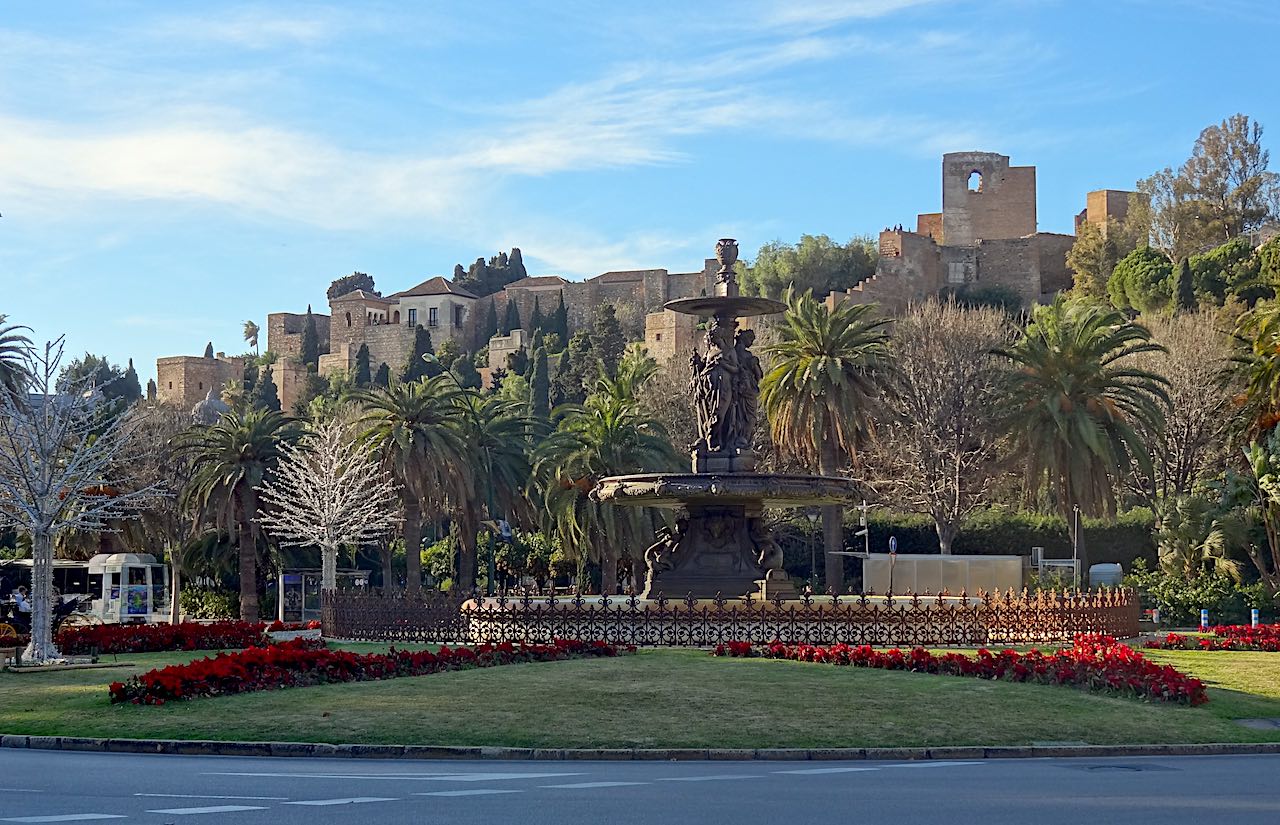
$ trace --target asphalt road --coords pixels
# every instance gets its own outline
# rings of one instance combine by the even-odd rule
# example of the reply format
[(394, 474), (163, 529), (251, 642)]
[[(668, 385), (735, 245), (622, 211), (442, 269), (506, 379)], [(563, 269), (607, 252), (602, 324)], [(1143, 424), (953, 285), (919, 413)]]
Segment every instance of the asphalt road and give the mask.
[(1114, 823), (1129, 825), (1280, 823), (1280, 756), (1060, 759), (911, 762), (470, 762), (201, 757), (0, 750), (0, 822), (57, 822), (226, 823), (248, 825), (344, 823), (602, 823), (936, 823), (980, 825)]

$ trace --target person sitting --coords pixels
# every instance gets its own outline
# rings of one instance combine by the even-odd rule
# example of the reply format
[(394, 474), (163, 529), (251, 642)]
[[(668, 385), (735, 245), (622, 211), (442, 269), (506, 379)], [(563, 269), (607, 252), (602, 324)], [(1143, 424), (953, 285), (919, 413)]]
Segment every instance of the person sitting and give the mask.
[(31, 606), (25, 586), (20, 586), (14, 595), (15, 605), (18, 612), (29, 614), (31, 613)]

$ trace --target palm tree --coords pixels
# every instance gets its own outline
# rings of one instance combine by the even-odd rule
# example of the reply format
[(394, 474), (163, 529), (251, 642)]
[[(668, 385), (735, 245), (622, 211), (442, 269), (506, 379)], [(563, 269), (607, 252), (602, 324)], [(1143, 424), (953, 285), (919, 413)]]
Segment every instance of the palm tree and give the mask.
[[(477, 560), (476, 538), (485, 514), (492, 523), (500, 519), (519, 524), (527, 523), (533, 517), (527, 490), (532, 470), (528, 437), (538, 424), (527, 415), (525, 404), (492, 395), (483, 396), (467, 389), (458, 399), (462, 413), (462, 434), (469, 456), (467, 463), (472, 469), (470, 485), (452, 507), (461, 529), (457, 580), (465, 587), (471, 587), (476, 580)], [(535, 439), (540, 433), (532, 432)]]
[(183, 495), (185, 501), (199, 509), (202, 519), (211, 520), (237, 538), (240, 585), (240, 617), (247, 621), (258, 621), (257, 558), (255, 521), (258, 511), (257, 489), (282, 456), (282, 445), (296, 441), (300, 434), (297, 427), (277, 412), (252, 408), (246, 412), (227, 411), (215, 425), (193, 428), (174, 437), (175, 447), (189, 454), (196, 470)]
[(1244, 391), (1234, 400), (1241, 409), (1247, 437), (1255, 437), (1275, 426), (1280, 420), (1280, 323), (1280, 303), (1272, 302), (1257, 306), (1239, 317), (1233, 335), (1237, 349), (1232, 358), (1232, 372), (1244, 386)]
[(1151, 458), (1140, 432), (1162, 432), (1164, 411), (1168, 404), (1167, 380), (1158, 374), (1126, 364), (1134, 355), (1164, 351), (1152, 341), (1149, 331), (1117, 310), (1095, 304), (1071, 302), (1059, 295), (1050, 305), (1034, 307), (1031, 321), (1020, 340), (1001, 351), (1014, 362), (1007, 399), (1007, 426), (1024, 461), (1027, 497), (1047, 488), (1060, 513), (1072, 523), (1081, 571), (1088, 571), (1087, 557), (1073, 518), (1078, 511), (1085, 515), (1113, 515), (1116, 509), (1115, 488), (1134, 462), (1145, 473), (1151, 474)]
[(535, 456), (534, 475), (538, 479), (546, 528), (560, 537), (564, 549), (579, 558), (597, 561), (602, 569), (602, 593), (608, 595), (617, 592), (617, 569), (622, 550), (637, 554), (653, 539), (653, 521), (646, 508), (618, 506), (593, 500), (590, 493), (601, 477), (672, 470), (679, 459), (664, 429), (657, 421), (643, 414), (633, 398), (620, 397), (615, 387), (606, 386), (589, 396), (584, 405), (565, 406), (556, 410), (557, 428), (539, 447)]
[[(891, 370), (889, 350), (889, 320), (879, 315), (876, 305), (860, 305), (843, 302), (830, 309), (807, 292), (797, 295), (789, 289), (784, 297), (788, 305), (778, 329), (778, 340), (765, 350), (771, 358), (770, 367), (761, 382), (761, 398), (776, 448), (826, 476), (839, 473), (843, 459), (854, 460), (872, 434), (872, 422)], [(843, 549), (842, 509), (837, 505), (822, 508), (825, 553), (825, 578), (828, 589), (837, 594), (843, 589), (843, 557), (832, 554)]]
[(26, 358), (31, 346), (31, 340), (21, 333), (26, 327), (5, 324), (7, 316), (0, 314), (0, 389), (13, 393), (17, 392), (26, 372)]
[(255, 354), (258, 354), (260, 327), (253, 320), (245, 320), (243, 327), (243, 337), (246, 342), (254, 348)]
[(471, 469), (468, 464), (468, 449), (463, 436), (463, 415), (459, 403), (462, 391), (450, 375), (442, 374), (413, 382), (394, 382), (390, 387), (360, 390), (352, 396), (364, 406), (362, 438), (368, 440), (399, 485), (404, 510), (403, 533), (406, 552), (407, 588), (415, 593), (421, 586), (421, 548), (424, 505), (429, 505), (433, 514), (443, 513), (449, 501), (462, 501), (471, 484)]

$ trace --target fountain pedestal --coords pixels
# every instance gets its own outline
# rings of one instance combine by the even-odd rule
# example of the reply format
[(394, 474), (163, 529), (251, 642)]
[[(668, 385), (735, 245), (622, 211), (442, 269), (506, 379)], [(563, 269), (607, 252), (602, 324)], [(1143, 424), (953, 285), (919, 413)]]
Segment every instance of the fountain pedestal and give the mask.
[(618, 476), (602, 479), (592, 494), (598, 500), (618, 504), (674, 508), (679, 511), (673, 527), (662, 530), (644, 555), (648, 571), (643, 597), (695, 598), (734, 597), (758, 593), (770, 596), (795, 597), (795, 590), (782, 571), (782, 553), (763, 514), (766, 507), (797, 507), (842, 503), (852, 498), (853, 486), (847, 479), (811, 476), (757, 474), (751, 441), (758, 415), (762, 365), (751, 349), (755, 336), (751, 329), (738, 330), (737, 318), (781, 313), (786, 304), (767, 298), (740, 295), (735, 273), (737, 242), (722, 238), (715, 247), (720, 266), (714, 295), (668, 301), (666, 309), (707, 318), (705, 347), (693, 353), (691, 386), (698, 418), (698, 439), (692, 446), (692, 473)]

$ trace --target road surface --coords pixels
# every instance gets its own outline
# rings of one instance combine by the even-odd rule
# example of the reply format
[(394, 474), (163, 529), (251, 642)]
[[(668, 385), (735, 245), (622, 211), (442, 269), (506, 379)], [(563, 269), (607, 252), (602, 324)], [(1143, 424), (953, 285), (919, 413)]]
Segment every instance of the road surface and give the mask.
[(709, 823), (946, 823), (950, 825), (1077, 825), (1087, 823), (1228, 825), (1280, 822), (1280, 756), (1249, 756), (891, 762), (479, 762), (212, 757), (0, 750), (0, 822), (226, 823), (236, 825), (351, 823), (556, 823)]

